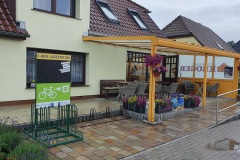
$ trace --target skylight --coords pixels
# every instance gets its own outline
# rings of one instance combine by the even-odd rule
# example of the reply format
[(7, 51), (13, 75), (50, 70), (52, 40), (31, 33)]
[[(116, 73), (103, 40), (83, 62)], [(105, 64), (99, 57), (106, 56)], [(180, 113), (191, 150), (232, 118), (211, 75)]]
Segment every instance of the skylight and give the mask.
[(128, 9), (128, 10), (130, 14), (134, 20), (138, 25), (141, 29), (146, 30), (148, 30), (148, 28), (138, 13), (138, 12)]
[(216, 43), (221, 50), (223, 50), (224, 49), (217, 41)]
[(108, 20), (114, 22), (118, 23), (119, 21), (112, 11), (108, 5), (108, 4), (103, 1), (99, 0), (96, 0), (97, 3), (99, 7)]

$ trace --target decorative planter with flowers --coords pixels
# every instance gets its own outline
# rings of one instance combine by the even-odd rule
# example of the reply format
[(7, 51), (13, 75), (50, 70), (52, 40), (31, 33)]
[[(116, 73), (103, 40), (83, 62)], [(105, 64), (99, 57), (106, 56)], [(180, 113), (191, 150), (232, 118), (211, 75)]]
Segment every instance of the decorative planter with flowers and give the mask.
[(155, 100), (155, 113), (158, 113), (156, 114), (167, 112), (172, 111), (172, 107), (170, 101), (171, 100), (156, 99)]
[(172, 106), (173, 110), (177, 110), (178, 106), (178, 98), (177, 100), (178, 97), (176, 93), (172, 93), (174, 94), (170, 94), (170, 101), (172, 104)]
[(136, 107), (135, 111), (139, 113), (145, 113), (146, 107), (146, 98), (144, 97), (137, 97)]
[(199, 106), (201, 102), (200, 98), (198, 97), (200, 96), (192, 95), (185, 95), (184, 98), (184, 107), (186, 108), (190, 108), (199, 107)]
[(183, 94), (179, 93), (178, 95), (177, 93), (178, 105), (179, 109), (182, 109), (180, 110), (184, 109), (184, 99)]
[(133, 96), (129, 98), (128, 99), (128, 110), (133, 111), (135, 111), (136, 108), (137, 96)]
[(123, 97), (123, 109), (128, 110), (128, 97)]
[(151, 66), (154, 74), (154, 76), (160, 76), (160, 74), (165, 73), (167, 71), (165, 67), (163, 65), (162, 67), (162, 62), (164, 59), (164, 57), (160, 55), (156, 54), (155, 55), (151, 56), (153, 55), (147, 55), (145, 59), (145, 61), (146, 67), (147, 67)]

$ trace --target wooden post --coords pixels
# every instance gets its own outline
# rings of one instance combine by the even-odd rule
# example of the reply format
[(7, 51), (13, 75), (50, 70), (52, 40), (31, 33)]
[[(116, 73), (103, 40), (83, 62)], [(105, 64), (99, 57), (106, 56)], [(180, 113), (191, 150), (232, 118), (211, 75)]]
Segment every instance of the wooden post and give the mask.
[[(236, 58), (234, 60), (234, 67), (233, 72), (234, 70), (233, 77), (233, 86), (234, 86), (233, 90), (239, 89), (238, 88), (238, 82), (239, 72), (237, 68), (239, 65), (239, 60), (240, 59)], [(233, 95), (234, 93), (234, 98), (237, 98), (238, 92), (234, 92)]]
[(205, 107), (206, 107), (206, 94), (207, 80), (207, 72), (208, 58), (208, 54), (205, 54), (204, 70), (204, 74), (203, 87), (203, 95), (202, 106)]
[[(154, 108), (155, 102), (155, 79), (153, 71), (153, 69), (154, 68), (150, 67), (150, 71), (149, 88), (149, 97), (148, 114), (148, 122), (153, 123), (155, 120), (154, 116), (155, 112)], [(156, 54), (157, 46), (157, 38), (153, 38), (151, 42), (151, 54), (152, 56)]]

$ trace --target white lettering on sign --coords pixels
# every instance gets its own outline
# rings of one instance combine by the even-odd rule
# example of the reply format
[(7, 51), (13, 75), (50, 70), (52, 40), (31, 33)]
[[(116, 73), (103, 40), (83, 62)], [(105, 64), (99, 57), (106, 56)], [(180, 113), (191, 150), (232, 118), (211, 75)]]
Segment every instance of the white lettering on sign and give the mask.
[(71, 72), (70, 71), (70, 62), (61, 62), (61, 64), (63, 68), (59, 70), (61, 73)]

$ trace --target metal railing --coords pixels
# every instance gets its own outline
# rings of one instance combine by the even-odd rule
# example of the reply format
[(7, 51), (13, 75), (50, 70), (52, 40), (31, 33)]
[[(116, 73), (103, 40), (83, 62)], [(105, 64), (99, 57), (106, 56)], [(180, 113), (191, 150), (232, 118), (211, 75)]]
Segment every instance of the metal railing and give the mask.
[(236, 90), (231, 91), (218, 95), (217, 98), (216, 115), (216, 126), (220, 125), (219, 124), (218, 119), (219, 113), (220, 113), (229, 109), (239, 104), (240, 104), (240, 102), (236, 103), (225, 108), (221, 110), (219, 110), (219, 99), (220, 97), (234, 92), (238, 92), (240, 89), (238, 89)]

